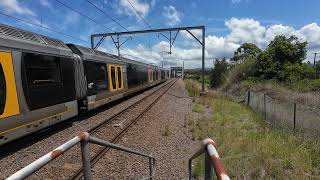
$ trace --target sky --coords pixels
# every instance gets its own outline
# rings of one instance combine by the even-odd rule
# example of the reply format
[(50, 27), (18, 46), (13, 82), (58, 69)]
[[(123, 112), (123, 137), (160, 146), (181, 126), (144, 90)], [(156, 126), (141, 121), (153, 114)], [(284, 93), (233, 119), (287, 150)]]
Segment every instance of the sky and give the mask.
[[(299, 40), (308, 42), (306, 61), (313, 59), (313, 52), (320, 52), (320, 20), (318, 10), (320, 6), (320, 1), (312, 0), (183, 0), (0, 0), (0, 23), (49, 36), (63, 41), (89, 47), (91, 34), (123, 31), (130, 30), (140, 30), (152, 28), (163, 28), (189, 26), (206, 26), (206, 39), (206, 68), (212, 67), (214, 58), (229, 58), (233, 56), (233, 52), (243, 43), (255, 43), (260, 49), (265, 49), (269, 43), (276, 35), (297, 36)], [(158, 65), (172, 66), (181, 65), (183, 60), (186, 68), (201, 68), (201, 45), (185, 31), (180, 31), (172, 48), (172, 54), (168, 54), (169, 48), (169, 42), (163, 35), (169, 36), (169, 33), (156, 33), (121, 37), (119, 41), (129, 40), (121, 46), (121, 55), (135, 60)], [(118, 54), (110, 38), (102, 43), (98, 50)], [(201, 39), (201, 31), (193, 30), (194, 34)]]

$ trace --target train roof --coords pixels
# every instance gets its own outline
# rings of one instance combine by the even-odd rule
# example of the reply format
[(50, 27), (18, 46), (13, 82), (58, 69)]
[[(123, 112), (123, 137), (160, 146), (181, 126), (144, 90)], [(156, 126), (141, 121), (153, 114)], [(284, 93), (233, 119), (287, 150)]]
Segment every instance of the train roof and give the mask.
[(11, 49), (18, 49), (45, 53), (66, 56), (72, 56), (72, 52), (65, 43), (60, 40), (27, 31), (17, 28), (2, 24), (0, 24), (0, 47)]
[(70, 48), (75, 53), (81, 56), (85, 60), (90, 60), (107, 61), (111, 61), (121, 63), (130, 63), (142, 65), (147, 66), (153, 66), (155, 65), (151, 65), (137, 61), (123, 57), (121, 57), (108, 53), (97, 50), (91, 48), (85, 47), (79, 45), (73, 44), (67, 44)]
[(75, 53), (79, 55), (85, 60), (90, 60), (107, 61), (105, 60), (111, 61), (115, 61), (119, 62), (121, 61), (118, 56), (107, 53), (97, 50), (91, 48), (85, 47), (79, 45), (73, 44), (67, 44), (68, 47)]

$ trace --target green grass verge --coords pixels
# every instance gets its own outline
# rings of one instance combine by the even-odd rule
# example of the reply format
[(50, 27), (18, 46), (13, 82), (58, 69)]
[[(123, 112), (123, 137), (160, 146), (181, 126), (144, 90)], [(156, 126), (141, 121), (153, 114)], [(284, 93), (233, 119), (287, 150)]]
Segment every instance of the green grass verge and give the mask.
[(183, 81), (185, 82), (185, 88), (187, 89), (189, 96), (193, 97), (198, 96), (199, 96), (200, 91), (199, 90), (199, 84), (193, 80), (187, 79)]
[(253, 89), (265, 86), (270, 86), (274, 89), (276, 90), (277, 89), (289, 90), (295, 92), (307, 92), (318, 91), (320, 88), (320, 79), (316, 79), (312, 80), (311, 80), (306, 79), (302, 80), (294, 82), (282, 82), (282, 83), (275, 80), (262, 81), (256, 80), (244, 80), (240, 82), (241, 86), (245, 89)]
[[(190, 124), (194, 138), (200, 140), (209, 137), (213, 138), (219, 145), (218, 151), (226, 167), (228, 173), (232, 179), (320, 179), (320, 141), (303, 137), (298, 135), (294, 135), (283, 131), (272, 129), (257, 115), (246, 106), (232, 101), (224, 97), (217, 95), (214, 95), (204, 98), (207, 102), (213, 113), (211, 118), (205, 117)], [(201, 177), (201, 171), (203, 174), (203, 163), (196, 162), (194, 170), (197, 177)]]
[(193, 103), (192, 107), (192, 111), (198, 113), (202, 113), (204, 111), (204, 107), (201, 105), (197, 103)]

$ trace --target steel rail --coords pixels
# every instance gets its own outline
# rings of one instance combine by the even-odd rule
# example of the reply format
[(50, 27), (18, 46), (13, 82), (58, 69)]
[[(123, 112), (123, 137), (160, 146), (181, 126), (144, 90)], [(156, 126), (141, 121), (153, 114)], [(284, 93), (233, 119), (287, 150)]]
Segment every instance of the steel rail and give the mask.
[(123, 114), (125, 112), (142, 102), (142, 101), (146, 99), (152, 95), (153, 95), (167, 85), (171, 83), (169, 82), (175, 81), (173, 80), (170, 81), (166, 84), (160, 87), (153, 92), (147, 95), (136, 102), (130, 105), (124, 109), (108, 118), (106, 120), (99, 124), (95, 126), (88, 130), (88, 133), (92, 133), (96, 131), (101, 127), (111, 122), (112, 122), (112, 120)]
[[(119, 141), (122, 136), (129, 130), (131, 126), (141, 118), (148, 110), (152, 108), (171, 87), (176, 83), (177, 79), (171, 81), (169, 83), (160, 88), (151, 94), (149, 95), (153, 95), (158, 91), (169, 85), (169, 87), (162, 93), (145, 109), (144, 109), (142, 113), (141, 113), (136, 117), (120, 132), (109, 142), (114, 143), (115, 143)], [(96, 153), (90, 161), (90, 162), (92, 166), (100, 160), (102, 156), (110, 150), (111, 149), (107, 147), (103, 147), (99, 149), (98, 153)], [(77, 171), (74, 175), (69, 178), (71, 180), (79, 180), (82, 178), (83, 174), (83, 168), (81, 168), (77, 170)], [(135, 103), (131, 106), (127, 108), (119, 113), (115, 115), (111, 118), (109, 118), (109, 123), (110, 121), (110, 120), (118, 116), (134, 105), (139, 104), (137, 103), (139, 102)], [(103, 126), (101, 125), (96, 126), (98, 127), (92, 128), (94, 129), (93, 132)], [(174, 82), (172, 83), (171, 83), (172, 81)]]

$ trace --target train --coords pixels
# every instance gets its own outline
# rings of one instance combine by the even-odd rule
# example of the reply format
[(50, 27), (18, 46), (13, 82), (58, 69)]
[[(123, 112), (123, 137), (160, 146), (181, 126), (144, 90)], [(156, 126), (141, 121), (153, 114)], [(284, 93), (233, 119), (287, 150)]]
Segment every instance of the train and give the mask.
[(165, 82), (169, 79), (169, 71), (154, 65), (147, 64), (130, 59), (113, 55), (108, 53), (74, 44), (66, 44), (61, 40), (16, 28), (8, 25), (0, 24), (0, 145), (10, 142), (28, 134), (47, 128), (53, 125), (77, 116), (82, 113), (86, 113), (111, 102)]

